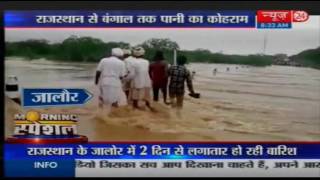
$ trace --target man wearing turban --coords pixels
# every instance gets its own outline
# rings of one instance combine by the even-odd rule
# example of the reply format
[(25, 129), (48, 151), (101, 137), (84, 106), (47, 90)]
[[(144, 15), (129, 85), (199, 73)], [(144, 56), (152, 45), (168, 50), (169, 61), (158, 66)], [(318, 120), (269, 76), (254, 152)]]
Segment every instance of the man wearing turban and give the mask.
[(123, 85), (123, 89), (126, 95), (128, 102), (129, 103), (132, 99), (131, 100), (132, 92), (132, 80), (134, 76), (134, 71), (133, 64), (135, 59), (132, 55), (131, 57), (131, 51), (128, 49), (123, 49), (124, 55), (123, 59), (126, 66), (126, 71), (127, 75), (126, 76), (124, 79)]
[(151, 94), (150, 96), (151, 90), (151, 80), (149, 74), (149, 61), (143, 58), (145, 51), (142, 47), (135, 47), (133, 50), (133, 56), (135, 57), (133, 65), (134, 73), (132, 83), (132, 91), (133, 107), (139, 109), (139, 101), (145, 101), (147, 107), (152, 111), (154, 111), (154, 110), (151, 106), (150, 101), (151, 103)]
[(111, 107), (118, 107), (121, 101), (123, 105), (123, 99), (124, 93), (122, 89), (122, 81), (121, 83), (122, 78), (126, 75), (126, 70), (124, 62), (121, 60), (119, 60), (123, 57), (123, 53), (122, 49), (118, 48), (113, 48), (111, 54), (111, 56), (107, 58), (103, 58), (98, 65), (96, 74), (95, 83), (95, 84), (99, 86), (100, 94), (99, 98), (100, 102), (100, 107), (104, 105), (107, 105), (109, 111)]

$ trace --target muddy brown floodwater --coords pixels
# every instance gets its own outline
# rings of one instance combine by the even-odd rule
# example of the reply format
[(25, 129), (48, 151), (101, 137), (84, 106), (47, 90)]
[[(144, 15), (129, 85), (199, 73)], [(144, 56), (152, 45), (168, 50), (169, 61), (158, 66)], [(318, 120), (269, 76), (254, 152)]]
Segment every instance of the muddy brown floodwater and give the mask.
[[(272, 141), (295, 140), (311, 141), (320, 140), (320, 71), (308, 68), (282, 66), (252, 67), (237, 65), (209, 64), (189, 64), (188, 68), (196, 73), (194, 80), (194, 86), (197, 92), (201, 93), (201, 99), (193, 99), (187, 95), (181, 117), (177, 116), (175, 111), (162, 103), (154, 103), (157, 113), (146, 111), (133, 110), (128, 106), (115, 109), (109, 117), (102, 111), (98, 109), (96, 96), (82, 107), (35, 109), (40, 112), (61, 113), (71, 113), (79, 115), (78, 130), (79, 134), (88, 136), (90, 141)], [(50, 87), (69, 88), (85, 88), (97, 96), (97, 88), (93, 83), (96, 64), (84, 64), (60, 63), (44, 60), (25, 61), (18, 58), (9, 57), (5, 62), (5, 75), (17, 75), (20, 87), (46, 88)], [(26, 111), (6, 98), (6, 136), (11, 136), (13, 127), (13, 114)], [(216, 75), (212, 74), (214, 68), (218, 69)], [(227, 66), (230, 70), (226, 71)]]

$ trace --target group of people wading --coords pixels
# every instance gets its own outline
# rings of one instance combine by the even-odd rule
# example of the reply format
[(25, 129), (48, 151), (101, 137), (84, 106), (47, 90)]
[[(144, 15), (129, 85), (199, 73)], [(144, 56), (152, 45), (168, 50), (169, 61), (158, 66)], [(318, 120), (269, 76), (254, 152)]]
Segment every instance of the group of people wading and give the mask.
[[(159, 101), (159, 91), (162, 91), (163, 100), (164, 104), (180, 109), (183, 107), (183, 103), (185, 91), (185, 81), (191, 96), (195, 96), (198, 94), (194, 92), (192, 81), (192, 75), (189, 70), (185, 67), (188, 59), (184, 56), (177, 56), (177, 64), (169, 66), (165, 59), (162, 51), (157, 51), (154, 56), (152, 64), (150, 64), (148, 60), (144, 58), (145, 52), (144, 48), (140, 47), (135, 47), (131, 50), (127, 49), (113, 48), (110, 57), (103, 58), (99, 63), (96, 72), (95, 83), (99, 88), (99, 107), (102, 108), (106, 106), (110, 113), (111, 107), (118, 107), (124, 105), (131, 104), (134, 109), (144, 109), (140, 106), (143, 101), (152, 112), (156, 112), (156, 109), (152, 106), (151, 93), (153, 91), (153, 101)], [(168, 101), (167, 96), (169, 94), (170, 101)]]

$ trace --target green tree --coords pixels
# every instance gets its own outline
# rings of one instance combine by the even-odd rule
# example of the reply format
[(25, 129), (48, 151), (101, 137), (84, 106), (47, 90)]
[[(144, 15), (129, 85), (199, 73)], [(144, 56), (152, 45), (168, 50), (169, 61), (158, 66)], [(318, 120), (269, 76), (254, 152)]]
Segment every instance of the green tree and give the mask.
[(167, 50), (180, 49), (178, 44), (176, 42), (169, 40), (171, 39), (165, 38), (167, 39), (162, 39), (152, 38), (142, 43), (142, 47), (147, 48), (145, 49), (150, 49)]

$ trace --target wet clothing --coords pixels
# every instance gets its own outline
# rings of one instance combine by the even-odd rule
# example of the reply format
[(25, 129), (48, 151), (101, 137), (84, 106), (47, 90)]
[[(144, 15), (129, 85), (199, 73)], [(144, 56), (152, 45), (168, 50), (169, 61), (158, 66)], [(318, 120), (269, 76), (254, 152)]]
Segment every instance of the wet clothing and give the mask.
[(168, 74), (168, 66), (166, 62), (162, 60), (163, 61), (157, 61), (151, 64), (149, 69), (149, 73), (152, 80), (153, 94), (153, 99), (154, 101), (158, 101), (159, 99), (159, 90), (161, 90), (164, 100), (165, 101), (166, 101), (167, 93)]
[(164, 100), (165, 101), (166, 101), (167, 93), (167, 86), (163, 86), (165, 87), (153, 87), (153, 99), (154, 101), (158, 101), (159, 99), (159, 91), (161, 90)]
[[(178, 107), (178, 108), (182, 108), (183, 106), (184, 95), (182, 95), (170, 94), (170, 97), (172, 105)], [(175, 100), (176, 98), (176, 102)]]
[(97, 70), (97, 71), (101, 72), (99, 83), (99, 87), (100, 93), (99, 98), (104, 104), (109, 105), (116, 103), (126, 104), (126, 102), (123, 102), (123, 97), (124, 93), (122, 89), (122, 85), (121, 78), (125, 76), (126, 72), (125, 71), (125, 63), (116, 57), (110, 57), (108, 58), (103, 58), (98, 65)]
[(141, 58), (135, 58), (133, 61), (132, 66), (133, 64), (134, 73), (132, 81), (132, 99), (135, 100), (141, 100), (150, 101), (150, 100), (151, 80), (149, 74), (149, 61), (145, 59)]
[(126, 71), (124, 62), (116, 57), (111, 57), (107, 58), (103, 58), (98, 65), (97, 70), (101, 72), (101, 75), (99, 83), (101, 85), (107, 85), (117, 87), (121, 87), (122, 85), (121, 78), (125, 76), (126, 75)]
[(123, 80), (123, 90), (125, 91), (128, 101), (130, 101), (132, 96), (132, 80), (134, 76), (134, 68), (133, 64), (135, 60), (135, 58), (131, 56), (130, 56), (126, 58), (125, 57), (124, 62), (126, 66), (126, 73), (127, 73), (124, 79)]
[(152, 82), (153, 87), (162, 87), (167, 86), (168, 76), (168, 64), (163, 61), (156, 61), (150, 65), (149, 72)]
[(170, 78), (169, 88), (169, 92), (170, 96), (172, 96), (179, 95), (177, 96), (184, 95), (185, 90), (184, 89), (185, 80), (187, 83), (188, 89), (191, 91), (193, 91), (191, 74), (190, 73), (188, 69), (184, 66), (178, 65), (174, 65), (170, 67), (168, 71), (168, 74)]
[(132, 99), (135, 100), (139, 100), (150, 101), (151, 99), (150, 92), (151, 88), (147, 88), (147, 87), (145, 88), (133, 88), (132, 91)]
[(138, 88), (136, 89), (145, 88), (150, 88), (151, 86), (151, 80), (149, 74), (149, 61), (145, 60), (147, 59), (139, 58), (135, 58), (134, 60), (133, 58), (133, 63), (132, 63), (134, 71), (133, 80), (133, 88)]
[(100, 89), (100, 93), (99, 100), (100, 101), (104, 104), (108, 105), (112, 105), (114, 103), (118, 103), (119, 106), (122, 106), (127, 105), (127, 100), (125, 94), (122, 90), (121, 88), (107, 85), (101, 85), (99, 91)]
[(128, 57), (125, 59), (124, 58), (124, 62), (126, 67), (126, 73), (127, 73), (125, 78), (124, 78), (127, 82), (132, 80), (134, 76), (134, 68), (133, 63), (134, 63), (136, 59), (134, 57), (130, 56)]

